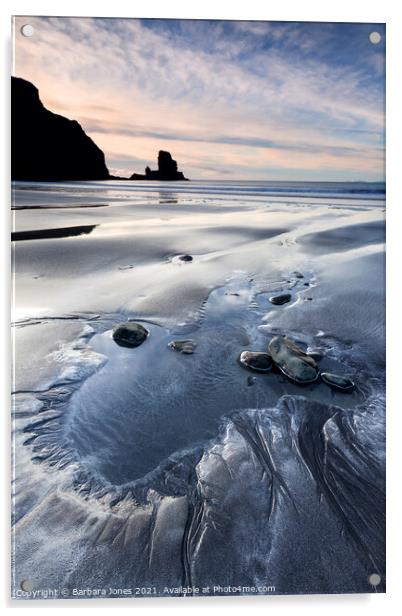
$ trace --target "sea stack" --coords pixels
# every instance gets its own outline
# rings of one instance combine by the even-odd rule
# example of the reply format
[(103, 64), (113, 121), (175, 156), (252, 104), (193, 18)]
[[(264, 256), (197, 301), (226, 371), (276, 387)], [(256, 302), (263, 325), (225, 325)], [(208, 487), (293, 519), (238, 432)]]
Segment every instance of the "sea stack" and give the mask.
[(145, 170), (145, 174), (139, 174), (135, 173), (129, 178), (132, 180), (151, 180), (170, 181), (187, 180), (182, 172), (178, 170), (178, 166), (176, 160), (173, 159), (170, 153), (171, 152), (160, 150), (158, 154), (158, 170), (152, 170), (147, 166)]
[(12, 120), (11, 127), (12, 149), (12, 161), (11, 170), (12, 180), (45, 181), (80, 180), (102, 180), (109, 179), (109, 173), (105, 163), (105, 156), (101, 150), (84, 131), (78, 122), (51, 112), (44, 107), (39, 97), (38, 89), (30, 82), (20, 78), (12, 77), (11, 91), (12, 97)]

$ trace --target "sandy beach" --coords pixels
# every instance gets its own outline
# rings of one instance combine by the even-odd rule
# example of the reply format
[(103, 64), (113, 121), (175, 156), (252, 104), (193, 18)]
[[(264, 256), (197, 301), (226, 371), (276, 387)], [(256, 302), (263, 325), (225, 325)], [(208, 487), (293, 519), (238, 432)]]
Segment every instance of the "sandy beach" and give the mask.
[[(251, 587), (279, 594), (371, 592), (367, 577), (378, 572), (384, 585), (385, 361), (384, 325), (385, 199), (382, 184), (359, 183), (179, 182), (108, 182), (15, 183), (13, 193), (14, 344), (13, 413), (13, 563), (14, 589), (22, 578), (32, 580), (35, 588), (68, 588), (69, 596), (95, 596), (100, 588), (138, 588), (140, 595), (186, 594), (186, 588), (211, 588), (203, 594), (229, 594), (218, 588)], [(344, 375), (356, 385), (350, 393), (331, 388), (321, 379), (303, 386), (276, 369), (264, 374), (249, 370), (238, 361), (242, 351), (266, 351), (274, 336), (285, 336), (317, 360), (320, 371)], [(129, 321), (142, 324), (150, 334), (138, 348), (118, 346), (112, 336), (114, 326)], [(180, 352), (168, 343), (191, 340), (190, 352)], [(287, 303), (275, 305), (269, 299), (280, 294), (291, 295)], [(73, 588), (92, 592), (74, 595)]]

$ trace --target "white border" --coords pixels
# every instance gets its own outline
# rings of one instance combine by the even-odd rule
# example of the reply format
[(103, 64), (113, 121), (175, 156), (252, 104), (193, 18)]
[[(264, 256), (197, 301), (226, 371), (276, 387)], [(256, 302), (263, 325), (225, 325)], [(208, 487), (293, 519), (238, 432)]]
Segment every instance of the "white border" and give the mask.
[[(3, 607), (21, 612), (26, 609), (66, 609), (78, 614), (82, 611), (126, 609), (149, 613), (163, 610), (164, 614), (183, 610), (201, 613), (207, 611), (213, 613), (226, 609), (239, 614), (246, 609), (253, 609), (258, 613), (273, 610), (283, 613), (328, 614), (343, 612), (378, 616), (379, 611), (397, 606), (402, 556), (400, 527), (402, 518), (400, 506), (401, 479), (399, 453), (402, 448), (402, 412), (399, 407), (402, 360), (401, 354), (402, 290), (402, 262), (397, 258), (401, 253), (402, 238), (401, 159), (402, 141), (401, 119), (402, 110), (401, 83), (402, 47), (402, 4), (396, 0), (334, 0), (330, 2), (319, 2), (315, 0), (282, 0), (276, 3), (258, 0), (235, 4), (233, 0), (205, 0), (197, 3), (181, 0), (155, 0), (150, 4), (146, 2), (114, 0), (108, 3), (89, 0), (57, 0), (14, 1), (2, 0), (0, 25), (2, 42), (2, 112), (3, 130), (1, 134), (9, 137), (9, 81), (11, 62), (10, 24), (12, 15), (54, 15), (140, 17), (255, 19), (304, 21), (387, 22), (387, 304), (388, 398), (387, 421), (387, 463), (388, 469), (387, 490), (388, 528), (387, 595), (367, 595), (285, 596), (191, 599), (113, 600), (10, 602), (9, 597), (9, 511), (3, 506), (2, 527), (3, 546), (0, 578), (3, 586), (1, 594)], [(9, 205), (9, 138), (6, 138), (0, 150), (0, 169), (3, 180), (2, 202), (0, 206), (2, 239), (0, 261), (3, 270), (1, 307), (3, 312), (1, 346), (6, 352), (1, 355), (1, 380), (4, 452), (2, 459), (3, 504), (9, 501), (10, 455), (8, 410), (9, 372), (9, 235), (10, 228)]]

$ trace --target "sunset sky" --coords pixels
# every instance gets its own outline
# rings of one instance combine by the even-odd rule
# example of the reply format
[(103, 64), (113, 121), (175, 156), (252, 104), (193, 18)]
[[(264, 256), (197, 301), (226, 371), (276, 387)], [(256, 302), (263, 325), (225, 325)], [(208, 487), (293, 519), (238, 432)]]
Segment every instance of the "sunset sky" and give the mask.
[[(378, 24), (348, 24), (257, 22), (18, 17), (15, 21), (14, 52), (14, 75), (27, 79), (38, 87), (41, 100), (48, 109), (78, 121), (104, 152), (110, 172), (125, 175), (142, 171), (147, 164), (155, 168), (158, 149), (168, 149), (188, 178), (196, 179), (309, 180), (384, 180), (384, 129), (385, 27)], [(35, 27), (34, 37), (28, 38), (21, 36), (20, 27), (27, 22)], [(381, 33), (383, 40), (377, 45), (370, 44), (367, 36), (374, 30)]]

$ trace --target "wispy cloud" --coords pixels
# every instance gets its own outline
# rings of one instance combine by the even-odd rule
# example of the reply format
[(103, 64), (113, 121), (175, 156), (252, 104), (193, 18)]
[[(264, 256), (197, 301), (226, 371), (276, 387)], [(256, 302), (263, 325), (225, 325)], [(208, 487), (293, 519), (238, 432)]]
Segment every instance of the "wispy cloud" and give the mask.
[(37, 84), (44, 104), (54, 111), (77, 119), (105, 152), (110, 169), (141, 170), (137, 165), (154, 163), (158, 148), (169, 147), (189, 177), (227, 176), (256, 178), (333, 179), (382, 179), (384, 110), (383, 91), (383, 47), (376, 47), (367, 42), (371, 24), (299, 24), (295, 23), (47, 18), (29, 18), (35, 29), (35, 36), (29, 40), (19, 35), (19, 28), (28, 18), (18, 18), (16, 32), (15, 73)]

